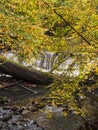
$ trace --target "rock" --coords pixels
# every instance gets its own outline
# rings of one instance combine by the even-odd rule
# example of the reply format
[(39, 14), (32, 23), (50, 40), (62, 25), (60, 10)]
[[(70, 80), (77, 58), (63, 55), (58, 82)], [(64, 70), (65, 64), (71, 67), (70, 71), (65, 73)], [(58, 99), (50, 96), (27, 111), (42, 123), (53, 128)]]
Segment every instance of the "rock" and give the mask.
[(12, 117), (12, 115), (4, 115), (2, 121), (5, 122), (9, 121)]
[[(20, 108), (15, 109), (17, 108), (16, 107), (11, 109), (10, 107), (4, 107), (6, 108), (2, 107), (4, 108), (0, 108), (0, 130), (44, 130), (44, 128), (40, 126), (36, 121), (36, 123), (32, 120), (26, 119), (21, 115), (27, 114), (28, 110), (25, 108), (26, 109), (22, 108), (24, 109)], [(16, 114), (15, 111), (18, 111), (19, 113)], [(21, 114), (19, 111), (22, 110)]]

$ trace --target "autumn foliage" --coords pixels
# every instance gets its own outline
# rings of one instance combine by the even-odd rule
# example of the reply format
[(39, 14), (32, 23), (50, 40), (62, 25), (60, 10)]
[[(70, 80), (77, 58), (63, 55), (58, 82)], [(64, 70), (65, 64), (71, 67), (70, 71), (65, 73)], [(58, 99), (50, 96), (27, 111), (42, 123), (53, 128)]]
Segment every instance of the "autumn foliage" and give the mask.
[[(74, 61), (70, 66), (68, 70), (72, 70), (76, 63), (80, 68), (80, 75), (76, 79), (69, 83), (66, 79), (66, 74), (62, 76), (62, 81), (58, 78), (56, 78), (55, 82), (52, 87), (53, 90), (50, 96), (54, 97), (51, 101), (53, 105), (58, 105), (57, 102), (62, 105), (66, 101), (69, 105), (69, 107), (77, 108), (76, 105), (76, 101), (74, 98), (73, 94), (76, 90), (80, 92), (80, 96), (82, 95), (82, 91), (79, 85), (80, 81), (87, 79), (89, 74), (93, 71), (98, 76), (98, 5), (97, 0), (1, 0), (0, 3), (0, 53), (5, 52), (12, 51), (16, 53), (20, 57), (24, 59), (29, 59), (33, 56), (38, 55), (45, 50), (45, 51), (56, 52), (63, 52), (67, 55), (71, 54)], [(70, 103), (74, 101), (73, 105)]]

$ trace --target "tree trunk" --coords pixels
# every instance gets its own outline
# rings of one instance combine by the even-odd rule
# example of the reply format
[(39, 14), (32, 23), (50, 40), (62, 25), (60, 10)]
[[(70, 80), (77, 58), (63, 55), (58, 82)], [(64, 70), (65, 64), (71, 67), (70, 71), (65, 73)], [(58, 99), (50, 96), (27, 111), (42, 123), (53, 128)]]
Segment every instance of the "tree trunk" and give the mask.
[(27, 68), (11, 62), (10, 61), (6, 61), (6, 62), (1, 59), (0, 60), (0, 72), (4, 74), (10, 75), (18, 79), (29, 82), (36, 84), (47, 85), (51, 84), (53, 82), (53, 78), (52, 75), (51, 75), (47, 73), (42, 72), (34, 69), (32, 70), (27, 69)]

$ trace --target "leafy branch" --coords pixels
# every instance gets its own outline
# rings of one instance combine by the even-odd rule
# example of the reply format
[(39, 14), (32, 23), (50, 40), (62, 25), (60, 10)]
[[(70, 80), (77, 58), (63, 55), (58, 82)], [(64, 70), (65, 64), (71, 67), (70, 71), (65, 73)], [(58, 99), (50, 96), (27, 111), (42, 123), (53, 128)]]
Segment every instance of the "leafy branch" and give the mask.
[[(57, 13), (58, 12), (54, 9), (53, 8), (54, 13), (60, 17), (65, 23), (66, 24), (78, 34), (87, 44), (88, 42), (88, 45), (91, 45), (91, 43), (82, 35), (72, 26), (69, 22), (65, 20), (65, 19), (61, 14)], [(52, 7), (46, 2), (44, 2), (47, 6), (48, 4), (48, 7)]]

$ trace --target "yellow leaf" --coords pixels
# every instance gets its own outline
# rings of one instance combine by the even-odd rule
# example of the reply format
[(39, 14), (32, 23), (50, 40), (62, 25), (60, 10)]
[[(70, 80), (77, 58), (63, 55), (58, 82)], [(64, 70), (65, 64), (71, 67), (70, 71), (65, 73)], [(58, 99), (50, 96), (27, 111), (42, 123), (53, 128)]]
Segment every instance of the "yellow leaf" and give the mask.
[(52, 100), (52, 104), (55, 108), (56, 107), (55, 100)]

